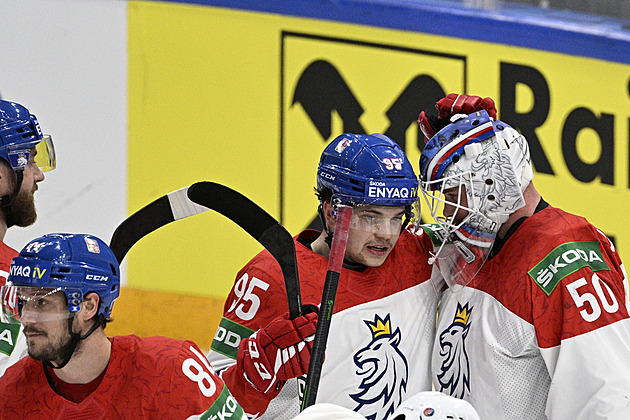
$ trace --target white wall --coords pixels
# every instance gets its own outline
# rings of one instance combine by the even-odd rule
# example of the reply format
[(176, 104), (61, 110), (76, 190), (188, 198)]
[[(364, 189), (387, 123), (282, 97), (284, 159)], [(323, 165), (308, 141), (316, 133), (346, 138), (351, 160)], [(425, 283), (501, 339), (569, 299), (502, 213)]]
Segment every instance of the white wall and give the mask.
[(125, 0), (2, 0), (0, 6), (0, 97), (20, 103), (36, 115), (44, 132), (53, 136), (57, 153), (57, 170), (46, 173), (47, 177), (36, 194), (38, 220), (31, 228), (10, 228), (4, 241), (18, 250), (29, 240), (47, 232), (92, 233), (108, 242), (115, 227), (126, 217), (127, 113), (127, 6)]

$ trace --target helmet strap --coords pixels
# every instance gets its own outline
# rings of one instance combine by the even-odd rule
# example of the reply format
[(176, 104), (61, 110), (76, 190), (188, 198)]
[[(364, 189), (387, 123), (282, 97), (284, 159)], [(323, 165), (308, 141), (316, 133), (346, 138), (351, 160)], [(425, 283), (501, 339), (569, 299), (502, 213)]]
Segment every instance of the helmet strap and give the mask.
[(16, 173), (17, 178), (16, 187), (12, 193), (5, 195), (0, 198), (0, 204), (5, 216), (5, 220), (7, 227), (15, 226), (15, 219), (11, 200), (18, 195), (20, 190), (23, 179), (23, 169), (21, 170), (17, 170)]
[(78, 334), (73, 332), (72, 328), (74, 319), (74, 314), (68, 318), (68, 330), (71, 337), (71, 349), (66, 356), (60, 365), (55, 366), (49, 361), (44, 361), (44, 364), (54, 369), (60, 369), (66, 366), (70, 360), (75, 351), (78, 344), (80, 340), (83, 340), (90, 336), (95, 330), (103, 324), (104, 318), (100, 316), (97, 319), (90, 329), (84, 335)]
[(400, 233), (402, 233), (409, 223), (411, 219), (412, 215), (412, 210), (411, 206), (406, 206), (405, 209), (405, 213), (403, 221), (401, 226), (401, 230)]
[(333, 231), (329, 230), (327, 225), (322, 203), (321, 201), (318, 207), (318, 214), (324, 230), (327, 235), (325, 238), (325, 242), (328, 246), (330, 248), (332, 244), (333, 235)]

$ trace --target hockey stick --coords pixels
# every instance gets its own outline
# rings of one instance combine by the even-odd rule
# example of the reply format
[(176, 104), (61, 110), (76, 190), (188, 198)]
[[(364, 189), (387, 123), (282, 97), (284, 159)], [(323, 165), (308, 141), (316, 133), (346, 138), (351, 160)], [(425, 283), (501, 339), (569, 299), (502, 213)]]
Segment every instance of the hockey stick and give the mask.
[(291, 320), (302, 315), (302, 307), (295, 248), (295, 244), (291, 235), (280, 223), (247, 197), (223, 185), (211, 182), (199, 182), (190, 186), (188, 190), (188, 198), (197, 204), (217, 211), (237, 224), (264, 246), (279, 263), (284, 277)]
[(247, 197), (223, 185), (203, 181), (169, 193), (152, 202), (125, 219), (116, 229), (110, 241), (110, 247), (120, 264), (132, 246), (145, 236), (168, 223), (213, 209), (236, 223), (265, 247), (278, 262), (283, 273), (287, 294), (290, 314), (292, 318), (302, 315), (301, 299), (294, 242), (288, 231), (271, 216)]
[(352, 215), (352, 207), (343, 205), (337, 207), (336, 225), (331, 246), (326, 277), (323, 291), (318, 320), (307, 376), (302, 406), (302, 410), (314, 404), (316, 400), (325, 353), (333, 310), (347, 243)]

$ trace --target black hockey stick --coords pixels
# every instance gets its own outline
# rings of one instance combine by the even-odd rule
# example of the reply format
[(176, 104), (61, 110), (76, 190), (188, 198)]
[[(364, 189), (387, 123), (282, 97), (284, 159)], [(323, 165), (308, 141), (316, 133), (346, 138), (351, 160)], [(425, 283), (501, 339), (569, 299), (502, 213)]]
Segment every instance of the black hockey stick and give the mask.
[(338, 284), (344, 259), (352, 214), (352, 207), (343, 205), (337, 207), (336, 223), (328, 261), (328, 265), (314, 341), (307, 376), (302, 406), (302, 410), (314, 404), (316, 399), (318, 390), (328, 337), (329, 330), (335, 302)]
[(294, 318), (302, 314), (301, 299), (295, 252), (295, 245), (289, 232), (271, 216), (247, 197), (223, 185), (203, 181), (172, 192), (153, 201), (124, 220), (116, 229), (110, 241), (110, 246), (120, 264), (132, 246), (145, 236), (168, 223), (213, 209), (236, 223), (266, 248), (279, 263), (285, 280), (290, 316)]
[(237, 224), (264, 246), (278, 262), (281, 268), (284, 278), (291, 320), (302, 315), (302, 307), (295, 248), (295, 244), (291, 235), (280, 223), (247, 197), (223, 185), (211, 182), (199, 182), (190, 186), (188, 190), (188, 198), (195, 203), (217, 211)]

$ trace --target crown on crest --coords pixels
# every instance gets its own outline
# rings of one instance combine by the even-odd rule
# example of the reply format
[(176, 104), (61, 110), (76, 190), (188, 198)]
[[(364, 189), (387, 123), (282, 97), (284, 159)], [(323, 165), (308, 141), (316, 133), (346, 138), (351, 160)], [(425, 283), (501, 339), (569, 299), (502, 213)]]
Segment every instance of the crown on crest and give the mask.
[(468, 303), (466, 303), (462, 308), (462, 306), (458, 304), (457, 307), (455, 316), (453, 322), (455, 324), (457, 323), (465, 325), (467, 324), (472, 311), (472, 308), (468, 309)]
[(375, 315), (375, 319), (374, 322), (364, 321), (368, 326), (371, 329), (373, 337), (376, 338), (382, 335), (391, 335), (391, 326), (389, 316), (388, 314), (383, 321), (378, 315)]

